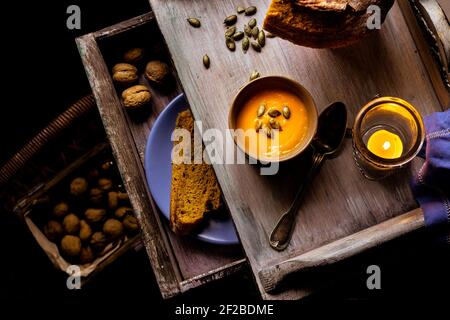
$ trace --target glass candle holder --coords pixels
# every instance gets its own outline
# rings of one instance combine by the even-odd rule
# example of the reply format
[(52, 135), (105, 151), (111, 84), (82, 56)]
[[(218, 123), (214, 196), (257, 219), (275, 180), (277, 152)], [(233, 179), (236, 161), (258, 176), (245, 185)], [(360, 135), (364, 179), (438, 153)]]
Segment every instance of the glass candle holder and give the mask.
[(397, 170), (407, 165), (417, 154), (420, 150), (423, 144), (425, 136), (425, 132), (423, 122), (421, 117), (417, 110), (408, 102), (399, 98), (391, 97), (381, 97), (371, 101), (362, 108), (356, 117), (352, 132), (353, 138), (353, 153), (355, 161), (361, 172), (365, 177), (371, 180), (378, 180), (387, 177)]

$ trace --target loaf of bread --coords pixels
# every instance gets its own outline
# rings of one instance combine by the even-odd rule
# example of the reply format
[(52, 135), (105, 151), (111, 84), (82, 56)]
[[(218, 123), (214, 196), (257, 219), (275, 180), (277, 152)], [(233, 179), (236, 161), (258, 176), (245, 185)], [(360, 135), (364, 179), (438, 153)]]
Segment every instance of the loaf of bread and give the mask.
[(272, 0), (264, 22), (264, 29), (279, 37), (300, 45), (316, 48), (327, 48), (347, 46), (358, 41), (376, 29), (369, 29), (367, 26), (367, 20), (375, 13), (366, 9), (372, 5), (378, 6), (381, 10), (380, 22), (383, 22), (390, 8), (391, 8), (395, 0)]
[[(194, 121), (190, 111), (186, 110), (179, 114), (176, 121), (176, 128), (180, 128), (185, 129), (191, 133), (191, 164), (180, 163), (182, 164), (172, 163), (172, 179), (171, 190), (170, 213), (170, 221), (171, 229), (176, 233), (182, 235), (188, 234), (194, 231), (204, 220), (207, 213), (217, 210), (221, 207), (221, 191), (219, 186), (213, 169), (211, 165), (205, 163), (195, 164), (194, 161), (195, 152), (203, 152), (203, 150), (194, 150)], [(182, 142), (180, 141), (174, 143), (177, 144)]]

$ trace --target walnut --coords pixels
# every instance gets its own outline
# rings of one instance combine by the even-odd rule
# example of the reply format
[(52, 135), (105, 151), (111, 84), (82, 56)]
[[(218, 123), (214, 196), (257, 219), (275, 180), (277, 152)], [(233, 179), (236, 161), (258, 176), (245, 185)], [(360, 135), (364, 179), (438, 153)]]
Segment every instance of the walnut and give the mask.
[(145, 53), (145, 52), (143, 48), (132, 48), (124, 53), (124, 57), (123, 57), (125, 62), (136, 65), (137, 64), (138, 64), (143, 60)]
[(65, 235), (61, 241), (61, 249), (64, 254), (68, 256), (73, 257), (79, 255), (81, 250), (81, 241), (78, 237), (71, 235)]
[(66, 215), (69, 211), (69, 207), (67, 203), (63, 202), (62, 202), (55, 205), (52, 212), (53, 216), (57, 218), (60, 218)]
[(164, 84), (168, 78), (170, 74), (170, 70), (169, 66), (165, 63), (161, 61), (156, 60), (154, 61), (150, 61), (147, 65), (145, 71), (145, 75), (148, 80), (152, 82), (154, 82), (158, 84)]
[(92, 203), (96, 205), (98, 205), (102, 204), (103, 200), (103, 190), (102, 190), (98, 188), (92, 188), (90, 191), (90, 196), (89, 198)]
[(89, 240), (92, 234), (92, 230), (90, 226), (85, 220), (81, 220), (80, 223), (80, 227), (79, 236), (82, 241), (85, 242)]
[(95, 255), (91, 247), (87, 246), (88, 247), (83, 247), (81, 250), (79, 258), (80, 258), (80, 262), (83, 264), (91, 263), (95, 259)]
[(103, 209), (98, 209), (90, 208), (85, 211), (85, 216), (86, 220), (90, 223), (95, 223), (99, 222), (103, 220), (106, 214), (106, 211)]
[(71, 182), (70, 187), (70, 193), (76, 196), (79, 196), (86, 192), (88, 188), (88, 183), (86, 179), (81, 177), (77, 177)]
[(54, 242), (62, 237), (63, 233), (63, 229), (62, 225), (58, 222), (53, 220), (50, 220), (44, 227), (44, 232), (47, 237), (50, 241)]
[(108, 162), (104, 162), (101, 166), (101, 169), (106, 172), (108, 172), (112, 169), (114, 168), (113, 163), (112, 161), (106, 161)]
[(136, 109), (142, 107), (150, 102), (152, 96), (148, 88), (142, 85), (136, 85), (127, 89), (122, 92), (122, 98), (125, 108), (130, 109)]
[(124, 218), (123, 223), (123, 225), (126, 231), (133, 233), (137, 232), (139, 230), (139, 226), (137, 220), (134, 216), (130, 215), (128, 215)]
[(108, 191), (112, 189), (113, 185), (113, 183), (111, 179), (105, 178), (100, 178), (98, 182), (98, 186), (99, 186), (101, 190), (106, 191)]
[(65, 217), (63, 221), (63, 225), (64, 229), (67, 234), (74, 234), (78, 232), (80, 228), (80, 221), (78, 217), (75, 214), (71, 213)]
[(113, 67), (112, 71), (112, 75), (113, 81), (119, 84), (124, 85), (130, 85), (137, 81), (138, 79), (137, 68), (134, 66), (130, 64), (126, 63), (118, 63)]
[(98, 252), (102, 251), (105, 247), (107, 243), (105, 235), (103, 232), (95, 232), (92, 236), (90, 242), (91, 247)]
[(115, 219), (108, 219), (105, 223), (103, 227), (103, 231), (105, 235), (112, 239), (115, 239), (119, 237), (123, 234), (123, 226), (121, 222)]
[(115, 214), (116, 218), (121, 219), (123, 219), (126, 215), (131, 214), (133, 214), (133, 210), (131, 208), (127, 207), (119, 207), (115, 212)]

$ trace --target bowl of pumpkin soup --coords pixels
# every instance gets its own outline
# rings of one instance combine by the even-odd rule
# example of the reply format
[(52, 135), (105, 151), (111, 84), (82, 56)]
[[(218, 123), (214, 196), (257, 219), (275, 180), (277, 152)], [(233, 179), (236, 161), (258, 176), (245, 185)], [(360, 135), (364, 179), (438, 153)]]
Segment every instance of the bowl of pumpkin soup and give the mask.
[(267, 76), (251, 81), (240, 90), (234, 99), (229, 112), (229, 125), (235, 142), (239, 148), (252, 158), (264, 162), (281, 162), (292, 158), (303, 152), (311, 142), (317, 130), (318, 114), (313, 98), (305, 88), (297, 82), (288, 78), (280, 76)]

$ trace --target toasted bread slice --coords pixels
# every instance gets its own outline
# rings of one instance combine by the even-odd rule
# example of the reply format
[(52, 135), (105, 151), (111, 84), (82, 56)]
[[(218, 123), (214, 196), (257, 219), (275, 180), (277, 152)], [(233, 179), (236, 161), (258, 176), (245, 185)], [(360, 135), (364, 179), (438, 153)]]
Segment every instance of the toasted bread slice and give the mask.
[[(172, 178), (171, 191), (170, 214), (170, 221), (171, 229), (176, 233), (182, 235), (188, 234), (194, 231), (205, 219), (205, 214), (211, 211), (217, 210), (222, 206), (221, 197), (221, 191), (214, 172), (212, 166), (205, 163), (197, 164), (194, 163), (194, 152), (193, 148), (194, 144), (194, 121), (190, 111), (186, 110), (179, 114), (176, 121), (176, 128), (185, 129), (191, 133), (191, 164), (180, 164), (172, 163)], [(176, 144), (181, 142), (174, 142)]]

